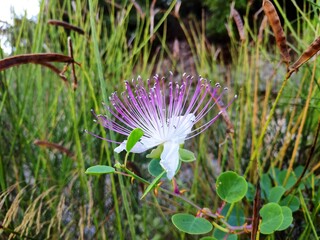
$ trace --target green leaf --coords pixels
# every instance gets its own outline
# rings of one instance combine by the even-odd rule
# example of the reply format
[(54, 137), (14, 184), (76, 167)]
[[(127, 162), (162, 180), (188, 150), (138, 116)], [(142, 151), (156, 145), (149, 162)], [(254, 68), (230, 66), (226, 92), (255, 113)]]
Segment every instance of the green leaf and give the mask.
[(126, 145), (126, 151), (129, 152), (130, 152), (135, 145), (140, 139), (143, 135), (144, 133), (141, 128), (137, 128), (133, 130), (128, 137)]
[(282, 206), (286, 206), (290, 208), (292, 211), (293, 212), (297, 211), (299, 209), (300, 205), (300, 203), (299, 198), (293, 195), (288, 195), (288, 196), (281, 200), (279, 204)]
[(84, 172), (87, 174), (92, 175), (96, 175), (107, 174), (115, 172), (115, 169), (113, 167), (102, 165), (97, 165), (95, 166), (90, 167)]
[(158, 145), (157, 148), (156, 148), (151, 151), (152, 152), (146, 155), (147, 158), (160, 159), (161, 154), (163, 150), (163, 145), (161, 144), (162, 145)]
[(213, 236), (217, 239), (220, 240), (224, 239), (222, 240), (236, 240), (238, 239), (238, 235), (237, 234), (233, 234), (227, 233), (222, 231), (217, 228), (215, 228), (213, 232)]
[(277, 231), (281, 231), (287, 229), (291, 224), (293, 220), (292, 213), (292, 212), (290, 208), (285, 206), (282, 206), (281, 209), (282, 209), (283, 221), (281, 225), (277, 230)]
[(254, 185), (250, 183), (248, 183), (248, 190), (246, 194), (246, 199), (247, 197), (248, 201), (252, 202), (254, 199), (256, 191), (256, 189)]
[(275, 186), (277, 187), (273, 187), (270, 191), (269, 197), (268, 198), (269, 202), (273, 202), (278, 203), (285, 192), (287, 190), (284, 187), (280, 186)]
[(140, 199), (142, 199), (151, 191), (161, 178), (166, 172), (164, 170), (162, 173), (155, 178), (147, 188)]
[(241, 203), (233, 205), (231, 212), (229, 212), (231, 205), (230, 203), (227, 203), (223, 208), (220, 214), (225, 217), (228, 213), (229, 215), (227, 216), (229, 216), (227, 221), (230, 225), (237, 226), (243, 225), (246, 221), (247, 219), (244, 211), (243, 206)]
[(270, 234), (277, 230), (282, 224), (283, 220), (283, 218), (282, 209), (280, 205), (276, 203), (268, 203), (261, 208), (260, 213), (262, 220), (260, 227), (260, 229), (261, 233), (266, 234)]
[(193, 152), (190, 151), (185, 149), (180, 148), (179, 151), (179, 156), (181, 161), (186, 162), (191, 162), (196, 160), (196, 158)]
[(287, 181), (284, 187), (284, 181), (286, 177), (287, 173), (287, 170), (284, 170), (280, 172), (277, 177), (279, 185), (281, 185), (287, 190), (291, 188), (295, 183), (297, 179), (296, 176), (294, 176), (293, 172), (291, 172)]
[[(305, 176), (303, 179), (305, 179), (300, 183), (299, 188), (299, 189), (303, 190), (305, 188), (312, 188), (313, 186), (317, 186), (318, 182), (319, 182), (319, 178), (316, 178), (314, 174), (313, 173), (309, 173), (308, 169), (305, 173)], [(295, 176), (298, 178), (302, 175), (304, 168), (305, 167), (300, 165), (294, 169)], [(307, 176), (308, 174), (308, 177), (305, 177)]]
[(222, 173), (218, 178), (216, 184), (217, 193), (221, 199), (229, 203), (233, 203), (241, 200), (245, 195), (247, 193), (248, 185), (245, 179), (241, 176), (240, 177), (237, 173), (230, 171), (229, 171)]
[[(301, 176), (302, 172), (303, 172), (304, 166), (300, 165), (298, 166), (294, 169), (295, 176)], [(309, 171), (306, 172), (306, 173), (307, 174)]]
[(183, 213), (179, 213), (172, 216), (172, 221), (176, 228), (178, 228), (180, 231), (185, 232), (189, 234), (203, 234), (207, 233), (211, 231), (213, 227), (211, 223), (207, 220), (203, 218), (196, 217), (190, 214)]
[(218, 240), (215, 238), (210, 236), (207, 236), (200, 238), (200, 240)]
[(269, 197), (269, 193), (272, 187), (271, 179), (270, 178), (268, 174), (262, 174), (260, 182), (260, 186), (262, 191), (262, 198), (265, 199), (266, 199), (268, 195)]
[(282, 185), (281, 184), (279, 181), (279, 175), (281, 172), (281, 170), (279, 168), (275, 167), (274, 168), (270, 168), (268, 172), (271, 178), (272, 179), (278, 183), (278, 185)]
[[(149, 164), (148, 166), (148, 170), (151, 175), (155, 177), (156, 177), (164, 171), (164, 170), (160, 164), (160, 159), (152, 159)], [(166, 173), (165, 175), (162, 177), (166, 177)]]

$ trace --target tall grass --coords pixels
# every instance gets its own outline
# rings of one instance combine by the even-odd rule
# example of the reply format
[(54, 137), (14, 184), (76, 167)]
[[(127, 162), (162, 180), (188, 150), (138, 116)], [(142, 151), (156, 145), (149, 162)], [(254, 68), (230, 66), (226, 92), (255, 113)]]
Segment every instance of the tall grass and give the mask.
[[(76, 67), (76, 74), (79, 81), (76, 91), (64, 84), (57, 75), (38, 65), (22, 65), (0, 72), (0, 135), (0, 199), (1, 239), (18, 237), (36, 239), (191, 239), (176, 230), (170, 221), (170, 216), (175, 212), (187, 209), (194, 214), (196, 210), (186, 203), (163, 194), (156, 196), (151, 194), (144, 200), (139, 199), (142, 189), (138, 183), (117, 175), (110, 175), (97, 178), (84, 175), (86, 167), (97, 164), (113, 165), (117, 161), (122, 162), (123, 156), (114, 154), (113, 145), (84, 133), (85, 129), (107, 138), (118, 139), (115, 134), (107, 132), (94, 122), (89, 110), (109, 114), (101, 102), (108, 104), (108, 97), (113, 91), (124, 91), (123, 81), (140, 75), (145, 79), (156, 73), (168, 75), (168, 69), (181, 74), (187, 69), (190, 74), (199, 74), (230, 89), (230, 98), (237, 94), (238, 98), (227, 111), (234, 126), (234, 134), (226, 134), (226, 123), (221, 119), (203, 135), (188, 143), (197, 156), (197, 162), (183, 166), (181, 177), (178, 176), (178, 185), (188, 190), (185, 195), (201, 206), (216, 209), (221, 203), (216, 196), (214, 182), (220, 171), (233, 170), (245, 175), (255, 185), (260, 175), (278, 168), (290, 171), (298, 165), (304, 165), (308, 156), (320, 115), (319, 59), (315, 58), (305, 65), (284, 84), (286, 73), (275, 44), (270, 44), (272, 32), (268, 26), (263, 31), (263, 39), (257, 39), (262, 16), (250, 27), (249, 15), (243, 16), (246, 41), (240, 41), (231, 18), (228, 23), (230, 30), (230, 61), (222, 61), (218, 54), (220, 50), (205, 38), (205, 18), (199, 23), (192, 19), (188, 23), (177, 17), (179, 24), (186, 37), (187, 49), (179, 52), (188, 56), (183, 58), (175, 57), (171, 45), (166, 41), (168, 16), (175, 4), (157, 14), (161, 19), (150, 34), (150, 5), (143, 6), (145, 16), (140, 15), (131, 2), (119, 10), (113, 0), (108, 3), (108, 21), (102, 17), (105, 13), (99, 8), (97, 0), (76, 1), (74, 6), (70, 1), (49, 1), (47, 6), (43, 0), (36, 24), (23, 19), (12, 43), (15, 47), (13, 54), (44, 52), (54, 52), (67, 54), (67, 36), (72, 39), (75, 60), (82, 65)], [(294, 22), (289, 21), (284, 10), (274, 1), (282, 17), (291, 48), (291, 55), (296, 59), (319, 34), (318, 5), (310, 4), (301, 9), (296, 5), (298, 19)], [(318, 229), (315, 223), (319, 218), (319, 175), (312, 175), (311, 188), (306, 191), (298, 190), (303, 210), (296, 215), (302, 223), (301, 227), (285, 233), (291, 236), (315, 240)], [(85, 30), (85, 36), (47, 24), (48, 19), (62, 19), (65, 14), (71, 23)], [(35, 145), (35, 139), (58, 144), (73, 153), (69, 156), (55, 149)], [(318, 142), (308, 176), (319, 173), (320, 146)], [(147, 175), (145, 156), (136, 155), (131, 159), (142, 175)], [(134, 32), (128, 37), (128, 27), (133, 15), (136, 26)], [(251, 213), (250, 203), (237, 206), (244, 209), (249, 218)], [(160, 47), (154, 51), (154, 36), (160, 43)], [(69, 69), (66, 76), (72, 81)], [(158, 31), (160, 26), (163, 30), (162, 34)], [(186, 64), (191, 59), (192, 65)], [(279, 93), (282, 84), (283, 92)]]

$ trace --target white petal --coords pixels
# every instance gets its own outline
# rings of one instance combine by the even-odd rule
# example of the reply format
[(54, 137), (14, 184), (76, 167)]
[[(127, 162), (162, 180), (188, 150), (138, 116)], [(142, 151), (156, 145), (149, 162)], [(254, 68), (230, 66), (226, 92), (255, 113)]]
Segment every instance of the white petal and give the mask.
[(179, 165), (179, 143), (169, 141), (167, 142), (166, 142), (162, 145), (164, 146), (163, 151), (160, 157), (161, 159), (160, 163), (162, 167), (166, 170), (168, 179), (171, 180), (175, 174), (177, 169)]
[(125, 150), (126, 146), (126, 140), (120, 144), (120, 145), (113, 150), (117, 153), (123, 152), (121, 151)]
[[(130, 152), (135, 153), (141, 153), (145, 151), (158, 145), (160, 144), (158, 143), (153, 140), (149, 138), (142, 137), (140, 141), (136, 143), (134, 147), (132, 148)], [(113, 150), (117, 153), (119, 153), (126, 149), (126, 146), (127, 140), (125, 140), (117, 147)]]
[(173, 135), (171, 140), (173, 140), (179, 143), (180, 144), (184, 143), (184, 141), (188, 134), (191, 133), (191, 130), (194, 124), (195, 119), (195, 115), (192, 113), (189, 114), (185, 116), (172, 117), (170, 120), (170, 127), (176, 126), (176, 128), (174, 129), (172, 129), (171, 134)]
[(145, 150), (145, 151), (154, 147), (162, 143), (163, 142), (158, 141), (160, 140), (156, 140), (152, 138), (150, 138), (142, 137), (139, 142), (140, 143), (144, 146)]

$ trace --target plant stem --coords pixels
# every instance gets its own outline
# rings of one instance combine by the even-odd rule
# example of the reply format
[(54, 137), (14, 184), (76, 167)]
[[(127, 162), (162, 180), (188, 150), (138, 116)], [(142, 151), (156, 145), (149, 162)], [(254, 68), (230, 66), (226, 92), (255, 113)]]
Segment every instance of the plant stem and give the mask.
[[(233, 231), (238, 230), (244, 230), (244, 227), (246, 230), (250, 229), (250, 226), (246, 225), (240, 226), (233, 226), (226, 222), (224, 219), (220, 218), (215, 214), (209, 212), (205, 212), (204, 214), (215, 219), (219, 219), (219, 221), (225, 225), (229, 230), (220, 226), (213, 222), (212, 223), (215, 227), (219, 226), (219, 229), (222, 231), (226, 232), (230, 232), (231, 229)], [(170, 195), (178, 198), (182, 200), (192, 206), (201, 211), (204, 208), (202, 208), (187, 198), (181, 195), (168, 190), (161, 187), (159, 187), (159, 190)], [(128, 169), (123, 165), (121, 168), (122, 169), (135, 179), (140, 181), (145, 184), (150, 185), (150, 182), (140, 177), (133, 172)], [(117, 173), (121, 173), (119, 172), (114, 172)]]

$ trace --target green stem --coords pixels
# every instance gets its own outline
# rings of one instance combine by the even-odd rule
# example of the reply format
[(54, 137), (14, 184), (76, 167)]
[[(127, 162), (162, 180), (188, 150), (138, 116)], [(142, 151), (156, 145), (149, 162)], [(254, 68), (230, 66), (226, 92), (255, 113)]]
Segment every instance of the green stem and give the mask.
[[(196, 209), (201, 210), (202, 210), (202, 208), (191, 201), (183, 196), (175, 193), (163, 188), (159, 187), (159, 190), (168, 194), (176, 197), (179, 198), (184, 201), (195, 207)], [(127, 169), (128, 168), (123, 167), (122, 169), (124, 170), (135, 179), (140, 181), (145, 184), (150, 185), (150, 182), (138, 176), (134, 173)], [(217, 218), (217, 215), (208, 213), (208, 216), (215, 218)]]
[[(170, 195), (178, 198), (182, 200), (192, 206), (201, 211), (204, 208), (202, 208), (187, 198), (181, 195), (175, 193), (163, 188), (159, 187), (159, 190)], [(122, 164), (121, 169), (122, 169), (132, 177), (135, 179), (140, 181), (145, 184), (150, 185), (151, 183), (144, 179), (140, 177), (128, 169), (123, 165)], [(229, 224), (223, 219), (220, 218), (219, 221), (227, 227), (228, 229), (233, 230), (241, 230), (245, 227), (241, 226), (233, 226)], [(215, 219), (219, 219), (217, 215), (212, 213), (207, 212), (204, 214)], [(220, 226), (215, 223), (211, 223), (215, 226), (219, 226), (219, 229), (225, 232), (231, 232), (228, 230)], [(118, 172), (121, 174), (124, 174), (122, 173)]]
[(128, 156), (129, 156), (130, 152), (127, 152), (125, 156), (124, 165), (125, 169), (126, 168)]
[(135, 179), (140, 181), (144, 183), (149, 185), (150, 183), (146, 180), (140, 177), (133, 172), (128, 169), (124, 166), (121, 168), (129, 174), (129, 175)]
[(229, 233), (229, 230), (225, 228), (222, 227), (213, 221), (212, 223), (214, 226), (216, 228), (223, 232), (228, 233)]

